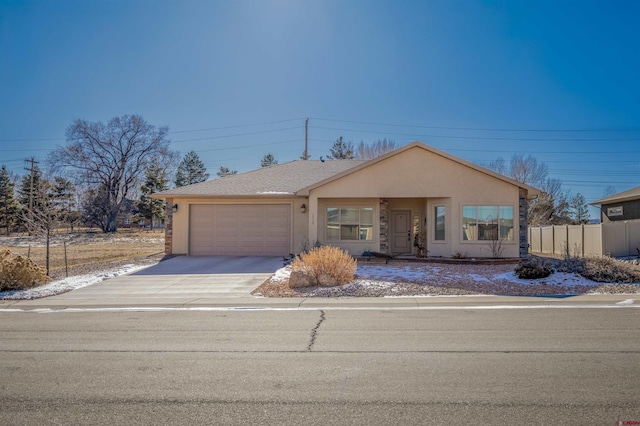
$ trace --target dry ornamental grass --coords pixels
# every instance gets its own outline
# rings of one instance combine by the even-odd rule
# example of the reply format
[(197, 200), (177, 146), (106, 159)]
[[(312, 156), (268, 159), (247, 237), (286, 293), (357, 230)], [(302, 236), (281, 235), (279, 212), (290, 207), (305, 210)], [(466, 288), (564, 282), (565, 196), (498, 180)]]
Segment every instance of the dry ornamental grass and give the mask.
[(357, 262), (347, 253), (336, 247), (326, 246), (316, 248), (295, 258), (291, 265), (293, 272), (300, 272), (305, 275), (312, 278), (311, 285), (332, 286), (345, 284), (352, 281), (356, 272)]

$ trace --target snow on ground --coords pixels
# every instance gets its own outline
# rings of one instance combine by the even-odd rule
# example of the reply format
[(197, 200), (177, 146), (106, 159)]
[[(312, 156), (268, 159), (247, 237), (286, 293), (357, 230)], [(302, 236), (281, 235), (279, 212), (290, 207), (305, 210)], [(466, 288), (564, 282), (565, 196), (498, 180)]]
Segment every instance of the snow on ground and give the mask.
[(272, 278), (258, 288), (254, 294), (269, 297), (409, 297), (442, 295), (447, 296), (477, 294), (548, 295), (568, 295), (592, 293), (615, 294), (640, 293), (640, 286), (636, 284), (625, 285), (600, 283), (589, 280), (577, 274), (557, 272), (546, 278), (527, 280), (516, 278), (513, 264), (435, 264), (413, 263), (386, 264), (362, 262), (357, 265), (356, 275), (353, 281), (346, 285), (331, 287), (311, 287), (291, 289), (286, 285), (291, 272), (290, 266), (277, 270)]
[(101, 271), (90, 274), (74, 276), (51, 282), (41, 286), (24, 290), (17, 290), (5, 292), (0, 292), (0, 299), (9, 300), (28, 300), (51, 296), (95, 284), (106, 279), (135, 272), (151, 265), (138, 265), (131, 264), (125, 265), (118, 268), (106, 271)]
[(578, 274), (572, 273), (556, 272), (545, 278), (533, 279), (520, 279), (512, 272), (508, 272), (506, 273), (498, 274), (493, 277), (494, 280), (498, 280), (507, 281), (515, 284), (530, 285), (537, 285), (541, 284), (558, 286), (563, 287), (586, 286), (597, 286), (603, 284), (601, 283), (595, 282), (583, 277)]

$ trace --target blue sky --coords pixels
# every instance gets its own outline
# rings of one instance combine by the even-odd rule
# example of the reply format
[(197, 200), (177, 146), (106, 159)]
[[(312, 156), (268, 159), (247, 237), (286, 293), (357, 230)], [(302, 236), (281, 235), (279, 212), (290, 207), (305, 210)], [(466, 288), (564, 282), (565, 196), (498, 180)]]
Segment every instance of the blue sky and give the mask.
[(221, 165), (244, 172), (258, 167), (262, 156), (270, 151), (281, 162), (297, 159), (304, 149), (304, 119), (308, 117), (311, 158), (326, 155), (336, 138), (369, 143), (387, 136), (402, 145), (415, 139), (479, 164), (501, 156), (508, 158), (514, 153), (529, 153), (548, 164), (552, 177), (562, 180), (567, 191), (583, 193), (589, 202), (601, 197), (608, 184), (621, 191), (640, 185), (640, 29), (640, 1), (354, 1), (245, 0), (231, 1), (67, 1), (1, 1), (0, 6), (0, 162), (17, 174), (24, 174), (24, 158), (45, 159), (49, 150), (64, 142), (65, 129), (77, 118), (100, 122), (124, 114), (138, 113), (152, 124), (170, 126), (172, 147), (183, 154), (194, 149), (214, 176)]

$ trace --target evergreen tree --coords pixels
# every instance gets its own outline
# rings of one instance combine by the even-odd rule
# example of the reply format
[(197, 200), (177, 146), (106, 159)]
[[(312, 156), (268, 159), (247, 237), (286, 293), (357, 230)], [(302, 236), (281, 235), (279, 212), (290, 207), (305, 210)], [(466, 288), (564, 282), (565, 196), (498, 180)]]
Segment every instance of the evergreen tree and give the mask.
[(14, 196), (14, 192), (15, 186), (4, 164), (0, 171), (0, 228), (4, 227), (6, 230), (6, 235), (8, 236), (12, 227), (16, 224), (18, 212), (18, 204)]
[(168, 189), (167, 185), (168, 181), (165, 170), (160, 165), (158, 159), (153, 159), (149, 165), (145, 170), (145, 181), (141, 188), (141, 195), (136, 207), (139, 210), (138, 217), (151, 221), (151, 228), (153, 228), (153, 219), (157, 218), (164, 222), (165, 214), (164, 201), (149, 197), (151, 194)]
[(330, 150), (330, 154), (328, 156), (329, 159), (354, 159), (354, 148), (352, 142), (344, 142), (342, 136), (334, 143), (334, 144)]
[(582, 194), (578, 193), (572, 198), (569, 206), (572, 218), (574, 224), (584, 224), (588, 223), (589, 219), (588, 205), (587, 204), (585, 198)]
[(205, 181), (209, 178), (209, 173), (207, 173), (205, 165), (194, 151), (189, 151), (184, 157), (178, 166), (176, 173), (174, 182), (176, 187), (184, 186)]
[(271, 153), (267, 153), (263, 158), (261, 162), (261, 167), (267, 167), (278, 164), (278, 162), (275, 158)]
[(230, 175), (237, 174), (237, 171), (234, 170), (230, 170), (229, 168), (221, 166), (219, 172), (218, 170), (217, 175), (220, 177), (224, 177)]
[(59, 217), (60, 221), (70, 226), (72, 231), (74, 226), (79, 220), (79, 213), (76, 207), (76, 188), (69, 180), (63, 177), (55, 177), (53, 184), (53, 197), (55, 206), (59, 213)]

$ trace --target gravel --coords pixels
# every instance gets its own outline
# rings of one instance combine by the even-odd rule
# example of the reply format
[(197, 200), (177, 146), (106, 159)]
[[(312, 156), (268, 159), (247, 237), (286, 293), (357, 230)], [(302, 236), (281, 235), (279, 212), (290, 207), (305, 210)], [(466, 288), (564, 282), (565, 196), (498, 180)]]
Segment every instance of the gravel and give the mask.
[(640, 294), (640, 284), (606, 284), (590, 281), (576, 274), (557, 272), (546, 278), (533, 280), (521, 280), (514, 275), (515, 264), (456, 264), (401, 262), (393, 262), (389, 264), (370, 262), (360, 262), (354, 280), (349, 284), (331, 287), (288, 288), (289, 266), (281, 269), (252, 293), (257, 296), (272, 297), (396, 297), (429, 296), (472, 295), (482, 294), (505, 295), (570, 295), (594, 293), (601, 294)]

